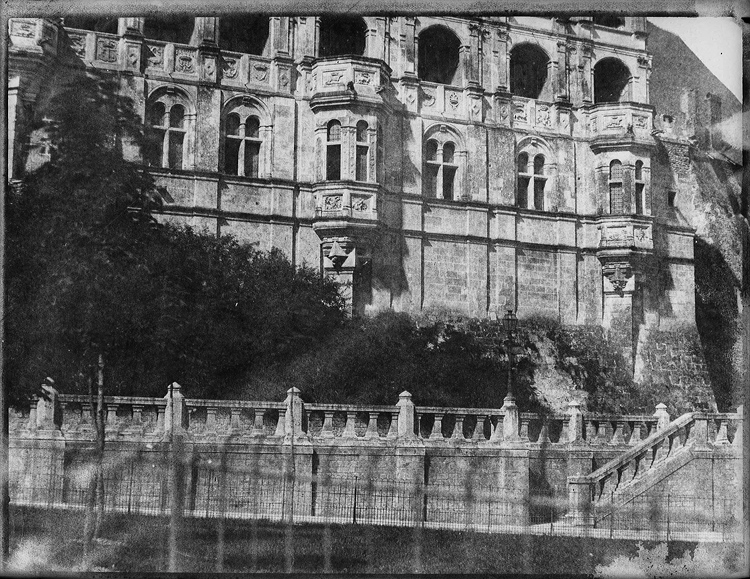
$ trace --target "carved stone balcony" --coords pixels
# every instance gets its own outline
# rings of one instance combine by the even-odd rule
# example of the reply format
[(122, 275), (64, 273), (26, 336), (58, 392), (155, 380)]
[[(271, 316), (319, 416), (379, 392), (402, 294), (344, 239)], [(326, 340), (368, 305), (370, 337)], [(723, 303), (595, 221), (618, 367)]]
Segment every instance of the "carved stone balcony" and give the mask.
[(591, 147), (596, 153), (602, 150), (626, 148), (634, 146), (639, 147), (654, 147), (654, 142), (652, 136), (654, 108), (650, 105), (628, 102), (619, 103), (602, 103), (588, 107), (586, 112), (588, 137), (592, 138)]
[(653, 223), (651, 218), (630, 215), (622, 216), (602, 216), (598, 219), (600, 234), (597, 253), (600, 257), (615, 256), (622, 256), (626, 254), (650, 254), (653, 250)]
[(369, 229), (376, 228), (378, 221), (378, 186), (374, 184), (358, 183), (343, 181), (333, 181), (316, 184), (313, 188), (315, 197), (315, 220), (313, 226), (316, 231), (329, 230)]
[(382, 94), (389, 84), (391, 71), (385, 63), (379, 60), (362, 57), (349, 56), (324, 58), (314, 60), (306, 76), (307, 90), (311, 97), (310, 105), (313, 110), (323, 108), (353, 105), (358, 101), (371, 105), (384, 105)]

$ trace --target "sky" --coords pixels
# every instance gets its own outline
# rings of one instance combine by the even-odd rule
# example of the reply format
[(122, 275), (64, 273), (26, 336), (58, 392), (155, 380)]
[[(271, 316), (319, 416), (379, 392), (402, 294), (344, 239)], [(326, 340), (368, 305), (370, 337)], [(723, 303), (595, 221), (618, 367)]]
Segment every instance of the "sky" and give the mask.
[(742, 102), (742, 32), (740, 26), (730, 17), (649, 17), (648, 20), (657, 26), (679, 36), (696, 55), (731, 92)]

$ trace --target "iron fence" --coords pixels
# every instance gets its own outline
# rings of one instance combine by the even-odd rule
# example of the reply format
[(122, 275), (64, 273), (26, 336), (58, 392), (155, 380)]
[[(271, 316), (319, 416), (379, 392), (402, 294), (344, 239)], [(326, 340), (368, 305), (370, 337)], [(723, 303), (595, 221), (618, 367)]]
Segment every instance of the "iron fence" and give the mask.
[[(726, 540), (734, 538), (739, 531), (741, 518), (737, 514), (738, 503), (730, 499), (663, 494), (641, 495), (620, 503), (613, 494), (610, 500), (593, 505), (591, 523), (585, 526), (567, 516), (566, 498), (514, 496), (501, 487), (442, 484), (424, 484), (411, 481), (349, 477), (334, 478), (269, 476), (255, 477), (246, 472), (204, 468), (195, 471), (184, 477), (182, 515), (189, 518), (278, 521), (288, 523), (310, 523), (401, 526), (497, 533), (546, 534), (626, 538)], [(104, 476), (103, 511), (114, 513), (170, 516), (174, 496), (171, 478), (134, 461)], [(88, 480), (47, 476), (29, 480), (12, 480), (10, 491), (13, 505), (84, 510), (90, 498)]]

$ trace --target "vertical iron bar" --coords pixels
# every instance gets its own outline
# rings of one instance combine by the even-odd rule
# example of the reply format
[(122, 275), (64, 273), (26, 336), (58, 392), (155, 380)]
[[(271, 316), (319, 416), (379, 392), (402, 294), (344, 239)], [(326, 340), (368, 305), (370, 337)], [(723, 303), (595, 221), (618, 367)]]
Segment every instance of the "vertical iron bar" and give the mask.
[(352, 523), (355, 524), (357, 523), (356, 517), (357, 497), (358, 477), (355, 477), (355, 484), (354, 489), (353, 504), (352, 519)]
[(613, 538), (614, 518), (615, 514), (614, 499), (613, 497), (614, 491), (610, 491), (610, 539)]

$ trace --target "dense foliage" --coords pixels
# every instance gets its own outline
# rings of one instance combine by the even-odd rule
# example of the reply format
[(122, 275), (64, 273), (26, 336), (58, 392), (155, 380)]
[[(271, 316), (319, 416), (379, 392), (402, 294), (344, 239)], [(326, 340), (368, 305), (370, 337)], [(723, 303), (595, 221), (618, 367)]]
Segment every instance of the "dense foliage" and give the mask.
[(66, 70), (61, 73), (39, 117), (39, 130), (47, 133), (51, 147), (51, 159), (13, 188), (7, 200), (7, 378), (14, 398), (30, 394), (46, 375), (54, 377), (63, 392), (83, 391), (100, 353), (105, 359), (108, 394), (162, 395), (171, 380), (184, 384), (190, 396), (219, 397), (236, 395), (247, 374), (262, 365), (278, 363), (303, 350), (341, 322), (344, 308), (336, 284), (309, 269), (295, 269), (280, 252), (262, 253), (229, 237), (218, 237), (158, 223), (151, 213), (159, 208), (161, 193), (147, 174), (123, 157), (120, 142), (141, 143), (140, 123), (129, 100), (117, 96), (117, 79)]

